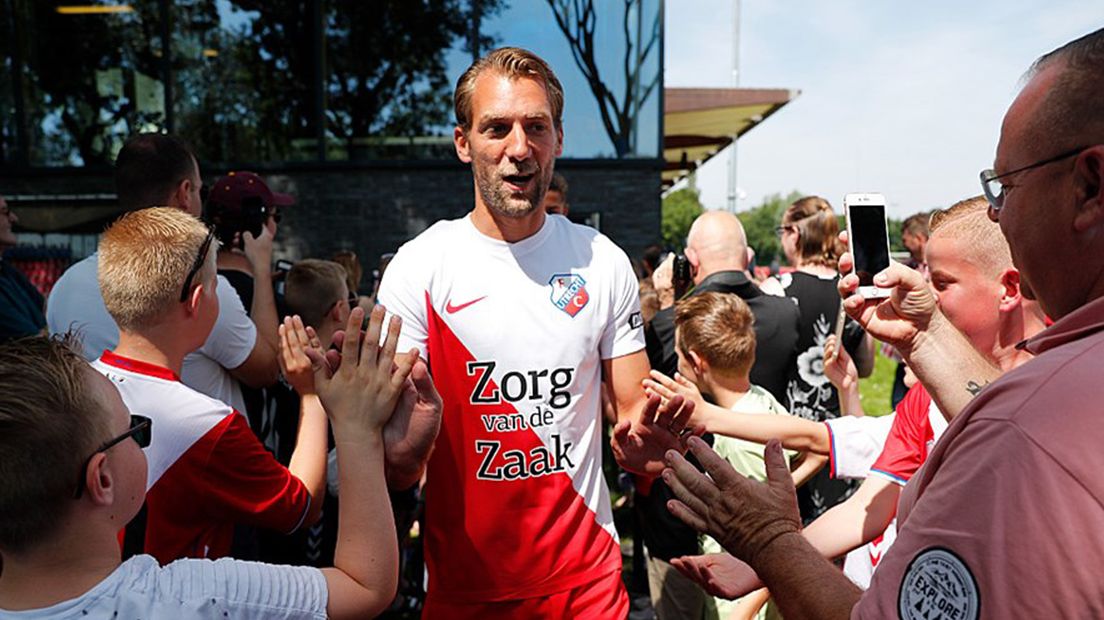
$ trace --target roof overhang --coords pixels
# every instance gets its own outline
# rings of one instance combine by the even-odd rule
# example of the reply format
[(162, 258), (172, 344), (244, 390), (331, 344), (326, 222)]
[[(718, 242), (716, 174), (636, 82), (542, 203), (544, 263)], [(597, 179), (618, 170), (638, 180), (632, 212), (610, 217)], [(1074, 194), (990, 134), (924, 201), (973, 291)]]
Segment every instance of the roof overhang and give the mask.
[(664, 92), (664, 158), (666, 162), (662, 177), (665, 186), (669, 186), (695, 170), (696, 168), (798, 96), (801, 91), (784, 89), (700, 88), (667, 88)]

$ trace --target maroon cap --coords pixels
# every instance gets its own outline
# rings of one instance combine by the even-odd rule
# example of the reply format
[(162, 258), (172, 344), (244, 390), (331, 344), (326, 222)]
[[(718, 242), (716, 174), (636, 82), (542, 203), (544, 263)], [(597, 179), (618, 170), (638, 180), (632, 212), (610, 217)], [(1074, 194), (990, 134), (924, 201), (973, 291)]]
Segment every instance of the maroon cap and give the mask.
[(291, 195), (272, 191), (260, 176), (252, 172), (242, 171), (233, 171), (218, 179), (211, 188), (208, 198), (209, 201), (222, 207), (240, 211), (243, 199), (254, 198), (259, 198), (264, 206), (290, 206), (296, 202)]

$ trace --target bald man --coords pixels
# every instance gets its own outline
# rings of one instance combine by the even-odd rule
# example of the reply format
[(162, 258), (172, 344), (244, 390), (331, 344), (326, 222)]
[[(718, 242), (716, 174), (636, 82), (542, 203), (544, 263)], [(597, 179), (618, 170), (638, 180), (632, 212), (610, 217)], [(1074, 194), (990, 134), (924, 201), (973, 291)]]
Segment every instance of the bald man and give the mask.
[[(785, 391), (790, 375), (796, 368), (796, 346), (798, 338), (799, 314), (797, 306), (791, 299), (764, 294), (748, 275), (748, 248), (744, 229), (735, 215), (721, 210), (702, 213), (694, 222), (689, 232), (685, 254), (690, 264), (694, 287), (687, 295), (692, 296), (704, 292), (717, 292), (737, 295), (746, 302), (754, 317), (754, 329), (757, 341), (755, 360), (750, 373), (751, 383), (767, 390), (780, 402), (785, 402)], [(707, 594), (670, 566), (670, 559), (698, 549), (698, 534), (669, 513), (665, 502), (673, 496), (662, 480), (657, 480), (646, 495), (639, 495), (636, 504), (641, 516), (645, 544), (649, 553), (648, 568), (652, 600), (658, 618), (700, 618)], [(652, 367), (673, 377), (678, 365), (674, 339), (674, 306), (660, 309), (645, 331), (647, 350)]]

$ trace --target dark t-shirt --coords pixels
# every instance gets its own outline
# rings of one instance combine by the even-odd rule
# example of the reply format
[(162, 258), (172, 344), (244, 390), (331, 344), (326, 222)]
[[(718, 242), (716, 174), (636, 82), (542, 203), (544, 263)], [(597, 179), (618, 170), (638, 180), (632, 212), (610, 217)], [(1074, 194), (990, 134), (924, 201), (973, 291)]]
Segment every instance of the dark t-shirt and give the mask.
[[(796, 301), (801, 313), (800, 335), (797, 344), (797, 357), (795, 371), (790, 376), (782, 403), (792, 415), (819, 422), (840, 417), (839, 401), (837, 391), (823, 374), (823, 347), (827, 337), (833, 333), (841, 302), (837, 287), (838, 276), (824, 277), (797, 271), (783, 275), (780, 279), (787, 296)], [(803, 518), (807, 523), (850, 495), (855, 487), (854, 483), (831, 478), (830, 471), (823, 469), (798, 490), (799, 507)], [(845, 349), (853, 355), (860, 347), (864, 332), (857, 323), (847, 318), (842, 339)]]
[[(795, 366), (800, 320), (798, 308), (791, 299), (764, 294), (742, 271), (722, 271), (706, 277), (687, 296), (708, 292), (735, 294), (746, 302), (754, 317), (754, 329), (757, 341), (755, 362), (750, 372), (750, 382), (764, 388), (782, 403), (790, 376)], [(645, 543), (651, 556), (668, 561), (674, 557), (698, 552), (698, 534), (666, 509), (666, 501), (675, 497), (662, 480), (656, 480), (648, 496), (638, 496), (635, 504), (640, 513)], [(677, 369), (677, 355), (674, 342), (674, 307), (659, 311), (645, 331), (648, 355), (652, 367), (672, 377)]]
[(47, 324), (43, 313), (44, 299), (42, 295), (19, 270), (0, 259), (0, 342), (41, 333)]

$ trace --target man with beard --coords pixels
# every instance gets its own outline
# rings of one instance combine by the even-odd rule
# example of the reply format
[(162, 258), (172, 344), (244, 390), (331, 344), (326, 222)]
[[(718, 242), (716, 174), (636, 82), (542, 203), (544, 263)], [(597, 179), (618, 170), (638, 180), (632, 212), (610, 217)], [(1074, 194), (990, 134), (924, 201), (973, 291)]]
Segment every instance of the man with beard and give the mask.
[[(454, 99), (457, 122), (453, 139), (459, 159), (472, 166), (476, 205), (468, 217), (437, 223), (398, 250), (378, 293), (380, 303), (403, 319), (401, 347), (423, 350), (444, 402), (443, 424), (426, 474), (426, 554), (429, 579), (424, 618), (625, 618), (629, 601), (620, 579), (621, 557), (601, 467), (601, 392), (604, 382), (620, 420), (615, 431), (630, 446), (641, 446), (645, 437), (675, 448), (692, 406), (658, 410), (658, 398), (648, 401), (640, 385), (648, 372), (636, 280), (626, 254), (600, 233), (560, 217), (548, 217), (541, 205), (552, 178), (555, 158), (562, 153), (562, 87), (546, 62), (524, 49), (502, 48), (475, 62), (458, 80)], [(617, 454), (622, 466), (641, 473), (658, 474), (662, 451), (629, 450)]]

